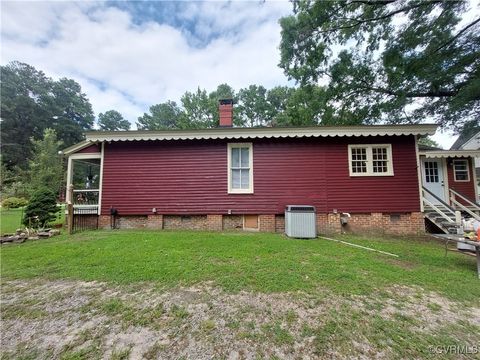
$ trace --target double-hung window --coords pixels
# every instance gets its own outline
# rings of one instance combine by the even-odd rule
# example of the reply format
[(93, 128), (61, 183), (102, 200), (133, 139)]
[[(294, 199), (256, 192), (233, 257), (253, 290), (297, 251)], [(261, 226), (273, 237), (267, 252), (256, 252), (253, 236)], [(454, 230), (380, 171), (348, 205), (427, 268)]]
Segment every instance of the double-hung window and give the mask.
[(393, 168), (391, 144), (361, 144), (357, 145), (348, 145), (349, 167), (350, 176), (389, 176), (393, 175)]
[(252, 143), (228, 143), (228, 193), (253, 193), (253, 150)]
[(457, 182), (469, 182), (470, 180), (469, 171), (468, 160), (454, 160), (453, 162), (454, 176), (454, 180)]

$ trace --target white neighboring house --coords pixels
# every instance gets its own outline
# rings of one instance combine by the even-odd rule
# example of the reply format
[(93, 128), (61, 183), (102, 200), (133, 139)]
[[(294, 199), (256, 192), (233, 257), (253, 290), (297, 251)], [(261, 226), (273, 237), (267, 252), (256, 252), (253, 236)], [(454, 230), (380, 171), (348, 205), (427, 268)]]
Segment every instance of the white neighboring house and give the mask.
[[(480, 131), (473, 136), (465, 141), (460, 136), (457, 140), (452, 146), (450, 150), (480, 150)], [(475, 167), (477, 182), (477, 201), (480, 201), (480, 159), (478, 156), (475, 160)]]

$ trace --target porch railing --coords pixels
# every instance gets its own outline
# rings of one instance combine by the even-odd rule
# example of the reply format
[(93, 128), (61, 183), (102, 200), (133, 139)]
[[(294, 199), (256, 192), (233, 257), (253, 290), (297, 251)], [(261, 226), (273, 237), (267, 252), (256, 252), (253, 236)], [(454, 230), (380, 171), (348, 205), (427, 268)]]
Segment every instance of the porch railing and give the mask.
[(74, 189), (72, 193), (72, 201), (74, 212), (80, 214), (80, 213), (85, 214), (98, 214), (99, 198), (99, 189)]
[[(473, 201), (472, 201), (463, 195), (453, 189), (449, 189), (450, 199), (451, 204), (457, 209), (459, 209), (463, 212), (467, 213), (478, 221), (480, 221), (480, 205)], [(458, 200), (461, 199), (465, 203), (469, 205), (463, 204)], [(475, 213), (476, 210), (479, 213)]]
[(80, 207), (83, 206), (87, 206), (98, 205), (99, 201), (99, 190), (97, 189), (74, 189), (73, 192), (72, 202), (74, 206)]
[[(456, 219), (456, 212), (446, 203), (430, 191), (424, 187), (422, 187), (423, 194), (422, 195), (422, 199), (424, 206), (429, 206), (433, 210), (440, 216), (449, 222), (453, 222), (452, 219)], [(435, 204), (427, 199), (427, 194), (429, 195), (439, 202), (442, 206), (441, 208), (436, 206)]]

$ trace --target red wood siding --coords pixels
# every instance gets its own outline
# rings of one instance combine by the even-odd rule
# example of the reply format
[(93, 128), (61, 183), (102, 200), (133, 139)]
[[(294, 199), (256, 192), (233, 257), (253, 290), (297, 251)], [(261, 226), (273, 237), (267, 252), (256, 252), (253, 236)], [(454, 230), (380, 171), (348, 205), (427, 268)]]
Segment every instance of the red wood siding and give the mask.
[[(150, 214), (154, 206), (160, 214), (227, 214), (230, 209), (233, 214), (266, 214), (283, 213), (286, 204), (310, 204), (316, 206), (318, 212), (331, 212), (334, 208), (339, 211), (360, 213), (381, 212), (407, 212), (420, 211), (414, 136), (401, 136), (397, 137), (295, 139), (253, 139), (254, 194), (227, 194), (227, 141), (220, 141), (116, 142), (105, 145), (102, 203), (102, 214), (108, 214), (111, 206), (117, 208), (120, 214)], [(352, 143), (392, 143), (394, 176), (376, 177), (349, 177), (348, 145)]]
[(77, 153), (97, 153), (101, 152), (101, 145), (99, 144), (93, 144), (86, 147), (76, 152)]
[[(459, 182), (454, 179), (453, 161), (463, 159), (461, 158), (454, 158), (456, 159), (449, 158), (447, 160), (447, 164), (448, 184), (450, 188), (456, 191), (465, 196), (473, 201), (476, 199), (475, 194), (475, 184), (473, 180), (474, 179), (473, 170), (475, 167), (473, 160), (471, 158), (466, 160), (469, 160), (469, 175), (470, 181), (466, 182)], [(458, 200), (462, 203), (465, 201)]]

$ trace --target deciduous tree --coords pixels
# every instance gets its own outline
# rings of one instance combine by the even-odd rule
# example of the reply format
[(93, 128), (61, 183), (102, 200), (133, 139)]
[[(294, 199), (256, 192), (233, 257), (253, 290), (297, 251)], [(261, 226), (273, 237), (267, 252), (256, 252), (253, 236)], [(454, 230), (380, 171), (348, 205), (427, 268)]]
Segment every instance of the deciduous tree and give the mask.
[(150, 114), (144, 113), (144, 115), (138, 118), (137, 127), (141, 130), (160, 130), (181, 129), (185, 127), (181, 124), (184, 122), (184, 114), (181, 108), (173, 101), (167, 101), (167, 102), (154, 105), (150, 107)]
[(62, 142), (58, 140), (55, 130), (51, 129), (45, 129), (43, 139), (39, 140), (31, 139), (33, 146), (33, 157), (29, 163), (30, 187), (33, 192), (46, 188), (52, 191), (56, 194), (59, 194), (64, 178), (63, 160), (58, 151), (62, 146)]
[(410, 123), (431, 119), (440, 123), (443, 127), (459, 129), (466, 122), (480, 117), (480, 16), (461, 22), (467, 6), (466, 1), (453, 1), (381, 0), (315, 1), (294, 1), (294, 15), (281, 18), (281, 66), (289, 77), (298, 81), (301, 86), (327, 84), (326, 94), (327, 121), (345, 123), (345, 121), (371, 123), (383, 120), (393, 123), (405, 122)]
[(101, 131), (102, 130), (109, 131), (130, 130), (130, 122), (123, 117), (122, 114), (115, 110), (110, 110), (99, 114), (97, 123)]
[(48, 77), (42, 72), (29, 65), (18, 62), (14, 62), (0, 67), (1, 73), (0, 85), (1, 89), (1, 140), (2, 162), (10, 169), (18, 168), (26, 169), (32, 152), (31, 137), (37, 140), (43, 137), (43, 132), (47, 127), (55, 130), (59, 139), (63, 141), (65, 146), (69, 146), (83, 139), (83, 132), (92, 128), (94, 119), (92, 107), (78, 83), (70, 79), (62, 79), (55, 81)]

